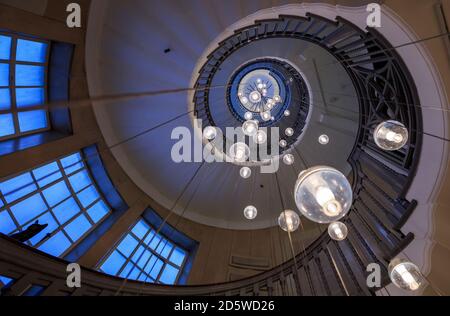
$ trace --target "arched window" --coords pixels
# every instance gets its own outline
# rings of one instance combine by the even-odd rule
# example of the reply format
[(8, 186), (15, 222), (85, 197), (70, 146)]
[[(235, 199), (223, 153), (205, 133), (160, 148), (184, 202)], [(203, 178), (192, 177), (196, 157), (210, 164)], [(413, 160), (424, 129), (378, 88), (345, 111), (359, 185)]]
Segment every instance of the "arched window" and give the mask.
[(105, 273), (123, 278), (145, 282), (171, 285), (185, 283), (197, 248), (197, 243), (185, 235), (166, 224), (163, 229), (158, 232), (157, 228), (161, 222), (160, 218), (152, 210), (147, 210), (142, 217), (121, 240), (105, 260), (100, 265), (99, 270)]
[(29, 240), (27, 244), (55, 256), (63, 257), (67, 254), (85, 237), (111, 213), (111, 208), (104, 200), (86, 164), (81, 151), (57, 160), (24, 173), (15, 176), (0, 182), (0, 232), (8, 235), (26, 230), (29, 226), (37, 222), (42, 225), (48, 225), (45, 229)]
[(45, 131), (50, 129), (50, 123), (47, 102), (47, 76), (50, 43), (44, 41), (31, 39), (0, 33), (0, 140), (8, 139), (39, 132)]

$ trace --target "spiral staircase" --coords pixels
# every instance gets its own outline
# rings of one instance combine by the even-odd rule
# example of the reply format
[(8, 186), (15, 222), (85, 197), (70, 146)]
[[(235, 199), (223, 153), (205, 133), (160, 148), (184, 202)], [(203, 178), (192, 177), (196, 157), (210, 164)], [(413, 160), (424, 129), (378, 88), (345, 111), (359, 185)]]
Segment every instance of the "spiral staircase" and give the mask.
[[(403, 250), (415, 237), (412, 233), (402, 232), (402, 227), (416, 207), (416, 201), (406, 199), (406, 194), (415, 175), (421, 148), (422, 117), (419, 108), (420, 102), (412, 77), (396, 51), (384, 37), (373, 28), (362, 30), (345, 19), (338, 17), (334, 21), (308, 12), (307, 17), (282, 15), (275, 19), (259, 20), (250, 25), (236, 30), (234, 34), (221, 42), (208, 57), (206, 62), (199, 72), (195, 87), (194, 103), (195, 117), (207, 125), (217, 126), (217, 118), (212, 110), (211, 86), (222, 65), (231, 54), (252, 42), (281, 38), (308, 42), (321, 47), (335, 57), (344, 68), (351, 79), (357, 92), (359, 105), (359, 128), (356, 142), (348, 162), (352, 167), (350, 178), (354, 192), (354, 204), (345, 222), (349, 229), (348, 239), (341, 242), (332, 241), (326, 232), (294, 258), (270, 270), (250, 278), (221, 284), (193, 286), (164, 286), (147, 284), (110, 277), (89, 269), (83, 269), (83, 287), (69, 291), (65, 286), (65, 261), (56, 259), (12, 241), (5, 237), (0, 237), (0, 272), (18, 280), (5, 294), (16, 295), (31, 285), (38, 285), (46, 288), (42, 295), (200, 295), (253, 296), (290, 295), (370, 295), (375, 295), (378, 288), (368, 288), (366, 267), (372, 263), (378, 263), (382, 270), (382, 288), (390, 283), (387, 271), (388, 263)], [(403, 121), (410, 132), (409, 143), (403, 150), (392, 152), (383, 151), (374, 144), (372, 133), (377, 124), (388, 119)], [(296, 122), (305, 122), (308, 108), (299, 111), (295, 118)], [(307, 96), (300, 96), (292, 102), (308, 104)], [(298, 123), (295, 132), (301, 134), (305, 123)], [(238, 120), (229, 112), (230, 119)]]

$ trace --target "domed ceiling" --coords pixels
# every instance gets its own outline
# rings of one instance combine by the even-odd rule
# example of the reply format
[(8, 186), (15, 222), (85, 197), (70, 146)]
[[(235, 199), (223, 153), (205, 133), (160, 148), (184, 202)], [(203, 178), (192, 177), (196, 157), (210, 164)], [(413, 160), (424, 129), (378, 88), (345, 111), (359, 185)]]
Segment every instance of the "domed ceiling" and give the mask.
[[(274, 226), (279, 214), (283, 209), (275, 175), (254, 171), (250, 180), (239, 177), (240, 166), (229, 163), (174, 162), (171, 156), (172, 148), (179, 141), (171, 136), (176, 127), (186, 127), (195, 135), (193, 124), (193, 91), (166, 93), (124, 101), (95, 103), (94, 108), (98, 123), (109, 146), (131, 139), (113, 148), (113, 153), (124, 170), (141, 189), (160, 204), (191, 220), (208, 225), (232, 229), (256, 229)], [(296, 1), (142, 1), (99, 0), (93, 2), (90, 14), (87, 43), (87, 69), (91, 96), (192, 88), (199, 76), (198, 72), (208, 54), (227, 36), (223, 31), (237, 29), (237, 25), (251, 25), (259, 18), (254, 13), (261, 9), (271, 8), (260, 12), (266, 17), (271, 14), (276, 18), (282, 11), (271, 7)], [(240, 67), (256, 60), (271, 59), (288, 64), (300, 74), (306, 84), (309, 95), (309, 113), (304, 127), (289, 152), (295, 156), (295, 166), (281, 165), (277, 175), (286, 208), (297, 209), (292, 195), (299, 170), (316, 165), (327, 165), (336, 168), (346, 174), (351, 170), (347, 160), (353, 148), (358, 130), (358, 100), (351, 80), (344, 68), (324, 49), (307, 41), (279, 36), (279, 38), (261, 39), (242, 46), (224, 60), (211, 85), (218, 87), (210, 90), (209, 108), (214, 118), (235, 127), (241, 124), (232, 113), (228, 100), (227, 87), (232, 77)], [(243, 209), (248, 205), (255, 205), (259, 211), (256, 219), (249, 221), (243, 215)], [(317, 139), (325, 133), (330, 139), (329, 145), (321, 145)], [(294, 112), (301, 104), (294, 101), (289, 106)], [(273, 127), (282, 124), (281, 120), (273, 122)]]

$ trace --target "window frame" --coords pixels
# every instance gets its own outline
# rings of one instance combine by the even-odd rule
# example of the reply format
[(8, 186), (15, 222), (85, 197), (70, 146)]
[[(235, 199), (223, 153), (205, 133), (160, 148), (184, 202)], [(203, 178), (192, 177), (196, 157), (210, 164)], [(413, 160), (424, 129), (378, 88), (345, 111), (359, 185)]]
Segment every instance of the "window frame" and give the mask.
[[(148, 220), (141, 216), (137, 221), (133, 223), (127, 231), (112, 248), (108, 253), (97, 265), (97, 270), (103, 273), (105, 273), (101, 268), (116, 250), (125, 260), (125, 261), (114, 276), (117, 277), (121, 277), (122, 272), (127, 268), (128, 264), (132, 263), (133, 267), (125, 278), (128, 278), (132, 271), (137, 268), (139, 271), (139, 275), (131, 280), (153, 284), (168, 285), (175, 285), (179, 284), (180, 279), (183, 275), (185, 271), (187, 262), (189, 261), (190, 251), (178, 243), (161, 232), (157, 233), (157, 229)], [(150, 275), (157, 261), (153, 265), (153, 266), (148, 273), (138, 266), (138, 262), (140, 261), (147, 249), (151, 254), (144, 265), (144, 269), (148, 265), (153, 257), (154, 256), (163, 262), (163, 264), (155, 280)], [(162, 283), (160, 280), (167, 264), (175, 268), (179, 271), (173, 284)], [(138, 243), (128, 257), (118, 249), (119, 246), (129, 235), (138, 242)], [(170, 258), (177, 247), (186, 253), (183, 262), (178, 266), (171, 262), (169, 258)], [(150, 228), (145, 235), (140, 239), (133, 231), (137, 224), (142, 221)], [(166, 240), (166, 243), (161, 251), (165, 249), (167, 243), (171, 243), (173, 246), (166, 259), (159, 253), (157, 252), (162, 240)], [(161, 239), (153, 250), (150, 246), (153, 240), (158, 235)], [(145, 249), (133, 263), (132, 259), (142, 245)], [(153, 232), (156, 234), (145, 244), (145, 239)], [(142, 275), (147, 276), (145, 281), (139, 280)]]
[[(51, 130), (50, 109), (48, 104), (49, 90), (48, 92), (49, 86), (48, 82), (49, 76), (49, 70), (51, 47), (51, 41), (10, 32), (0, 31), (0, 35), (12, 38), (11, 40), (10, 60), (0, 59), (0, 64), (9, 64), (9, 85), (1, 88), (10, 90), (10, 109), (6, 110), (0, 110), (0, 115), (5, 114), (13, 114), (14, 130), (14, 134), (4, 136), (0, 138), (0, 142), (17, 138), (22, 136), (26, 136), (44, 132)], [(44, 66), (44, 85), (38, 87), (44, 89), (44, 103), (39, 105), (27, 106), (25, 110), (21, 111), (17, 108), (16, 91), (17, 88), (38, 88), (33, 86), (16, 86), (16, 65)], [(47, 45), (45, 59), (45, 63), (16, 61), (17, 51), (17, 44), (19, 39), (20, 39), (43, 43)], [(36, 110), (45, 110), (46, 115), (47, 125), (45, 128), (24, 132), (20, 132), (20, 128), (18, 116), (18, 112), (29, 112)]]
[[(59, 255), (59, 258), (64, 258), (77, 247), (90, 234), (106, 220), (113, 213), (113, 209), (105, 197), (94, 178), (82, 150), (80, 150), (70, 154), (61, 156), (60, 157), (39, 165), (28, 170), (17, 173), (1, 179), (0, 182), (8, 181), (22, 175), (30, 174), (33, 181), (28, 185), (35, 185), (36, 189), (22, 197), (12, 202), (8, 203), (2, 191), (0, 189), (0, 201), (4, 204), (0, 208), (1, 212), (7, 212), (16, 227), (14, 231), (8, 234), (14, 234), (22, 231), (45, 214), (49, 213), (58, 226), (52, 233), (51, 237), (42, 239), (34, 245), (28, 241), (25, 244), (38, 250), (46, 242), (61, 231), (71, 244), (63, 253)], [(46, 210), (36, 215), (21, 226), (10, 208), (36, 195), (38, 193), (46, 207)], [(61, 182), (64, 183), (71, 194), (51, 207), (42, 193), (46, 190)], [(89, 229), (74, 242), (64, 229), (79, 217), (84, 214), (86, 218), (91, 225)], [(53, 210), (67, 201), (73, 198), (80, 210), (62, 225), (59, 221)], [(79, 191), (75, 192), (69, 180), (70, 177), (84, 171), (85, 169), (92, 183)], [(96, 223), (89, 217), (88, 210), (101, 201), (106, 204), (109, 210), (105, 216)], [(93, 186), (100, 196), (84, 208), (77, 195), (91, 186)], [(58, 166), (58, 170), (51, 173), (37, 180), (33, 171), (55, 162)], [(62, 165), (61, 160), (69, 157), (79, 153), (81, 160), (65, 167)], [(38, 181), (59, 173), (61, 173), (61, 177), (41, 187), (38, 185)], [(70, 168), (80, 163), (83, 163), (83, 167), (68, 174), (64, 170)]]

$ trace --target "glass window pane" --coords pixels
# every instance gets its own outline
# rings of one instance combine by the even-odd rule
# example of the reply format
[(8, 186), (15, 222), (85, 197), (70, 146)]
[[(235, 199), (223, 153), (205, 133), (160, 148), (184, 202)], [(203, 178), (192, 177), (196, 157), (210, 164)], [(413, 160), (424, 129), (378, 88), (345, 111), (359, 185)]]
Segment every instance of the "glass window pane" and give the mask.
[(16, 91), (16, 103), (18, 108), (24, 108), (32, 106), (41, 105), (45, 104), (45, 96), (44, 89), (42, 88), (17, 88)]
[(54, 162), (33, 170), (33, 174), (38, 184), (41, 188), (61, 178), (62, 176), (61, 172), (59, 170), (58, 163)]
[(65, 230), (69, 236), (74, 242), (76, 241), (88, 231), (92, 226), (88, 220), (87, 219), (85, 215), (81, 215), (72, 222), (66, 226)]
[(142, 246), (139, 246), (139, 248), (137, 250), (133, 255), (131, 259), (135, 264), (140, 258), (142, 254), (145, 250), (146, 249)]
[(132, 231), (138, 238), (142, 239), (147, 233), (150, 228), (147, 223), (144, 222), (146, 221), (140, 220), (135, 226), (132, 230)]
[(69, 240), (67, 238), (62, 231), (60, 232), (59, 232), (44, 243), (38, 248), (40, 250), (54, 256), (58, 257), (64, 253), (70, 246), (71, 244)]
[[(40, 225), (48, 225), (45, 229), (38, 234), (32, 238), (31, 237), (30, 242), (34, 245), (35, 245), (41, 241), (46, 235), (47, 234), (52, 233), (57, 230), (59, 226), (52, 215), (48, 212), (41, 216), (36, 220), (38, 220)], [(30, 223), (30, 225), (34, 224), (35, 223)], [(28, 228), (27, 226), (25, 229)]]
[(11, 210), (14, 216), (21, 226), (27, 223), (38, 215), (42, 213), (48, 209), (44, 202), (40, 194), (35, 194), (34, 196), (30, 197), (23, 201), (11, 207)]
[(155, 279), (157, 279), (158, 276), (164, 263), (163, 262), (162, 260), (158, 259), (154, 265), (151, 271), (150, 276)]
[(75, 192), (78, 192), (90, 185), (92, 182), (88, 173), (87, 170), (83, 170), (69, 177), (69, 180), (72, 187)]
[(107, 274), (116, 275), (125, 263), (126, 259), (116, 251), (115, 250), (103, 264), (100, 269)]
[(9, 110), (11, 105), (11, 101), (10, 90), (9, 88), (1, 88), (0, 91), (0, 110)]
[(0, 183), (0, 190), (3, 194), (5, 198), (7, 203), (13, 202), (30, 193), (35, 191), (37, 188), (30, 173), (26, 173)]
[(129, 257), (138, 245), (138, 241), (133, 237), (131, 235), (127, 235), (122, 241), (119, 245), (118, 248), (125, 256)]
[(141, 269), (144, 269), (145, 266), (148, 261), (152, 255), (152, 253), (148, 250), (146, 250), (142, 255), (138, 261), (137, 264)]
[(10, 76), (9, 72), (10, 72), (9, 68), (9, 64), (0, 63), (0, 86), (4, 87), (8, 87), (10, 85), (9, 82), (9, 76)]
[(150, 244), (149, 243), (150, 248), (155, 249), (159, 246), (160, 242), (162, 243), (161, 238), (159, 235), (155, 235)]
[(99, 194), (93, 185), (90, 186), (79, 193), (77, 194), (78, 198), (83, 206), (83, 207), (87, 207), (100, 197)]
[(132, 270), (134, 266), (133, 263), (129, 262), (126, 266), (122, 271), (119, 276), (123, 278), (129, 278), (129, 274), (131, 270)]
[(30, 40), (18, 39), (17, 44), (16, 60), (19, 61), (44, 63), (46, 59), (47, 47), (46, 43), (31, 41)]
[(53, 209), (53, 212), (60, 223), (61, 225), (65, 225), (64, 224), (75, 216), (80, 212), (80, 208), (76, 202), (73, 198), (70, 198), (66, 201), (65, 201)]
[(173, 245), (169, 242), (165, 243), (161, 243), (161, 245), (157, 248), (160, 250), (156, 251), (161, 254), (161, 256), (167, 259), (169, 256), (173, 248)]
[(159, 280), (163, 283), (166, 284), (174, 284), (178, 275), (179, 271), (179, 270), (174, 267), (170, 265), (166, 265), (163, 272), (162, 273)]
[(179, 248), (175, 248), (173, 252), (170, 257), (170, 261), (178, 266), (181, 266), (186, 256), (186, 254), (183, 250)]
[(15, 73), (16, 86), (25, 86), (29, 87), (38, 86), (43, 86), (45, 77), (45, 69), (43, 66), (23, 65), (16, 65), (16, 75)]
[(0, 35), (0, 59), (8, 60), (10, 59), (11, 49), (11, 45), (12, 41), (11, 37), (7, 36)]
[(77, 153), (60, 160), (62, 165), (63, 165), (66, 174), (70, 174), (84, 167), (83, 163), (81, 161), (82, 159), (80, 154), (78, 153)]
[(6, 286), (10, 284), (12, 281), (13, 283), (13, 279), (0, 275), (0, 282), (3, 283), (4, 286)]
[(13, 116), (12, 114), (0, 114), (0, 137), (2, 137), (12, 135), (15, 133), (14, 123)]
[(55, 184), (43, 191), (43, 194), (46, 200), (51, 207), (52, 207), (56, 205), (64, 200), (70, 196), (71, 194), (64, 181), (60, 181), (59, 183)]
[(24, 133), (27, 132), (46, 128), (48, 126), (47, 117), (47, 112), (44, 110), (37, 110), (35, 111), (20, 112), (19, 111), (18, 116), (20, 131)]
[(0, 232), (4, 234), (8, 235), (15, 231), (17, 228), (12, 219), (6, 210), (0, 212)]
[(101, 200), (94, 205), (87, 211), (93, 222), (97, 224), (100, 220), (104, 218), (109, 212), (109, 209), (105, 202)]

